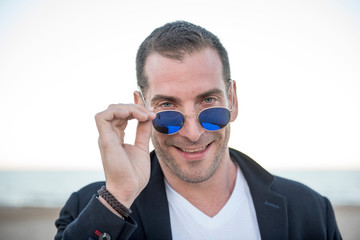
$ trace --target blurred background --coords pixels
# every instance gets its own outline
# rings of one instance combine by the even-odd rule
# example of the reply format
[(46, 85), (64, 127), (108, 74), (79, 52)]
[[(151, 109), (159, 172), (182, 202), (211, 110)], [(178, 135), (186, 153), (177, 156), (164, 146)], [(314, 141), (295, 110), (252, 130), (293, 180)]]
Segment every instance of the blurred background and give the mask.
[[(355, 239), (360, 233), (360, 66), (360, 2), (355, 0), (331, 1), (286, 1), (198, 0), (192, 1), (138, 0), (106, 1), (0, 0), (0, 192), (0, 231), (5, 239), (50, 239), (55, 233), (54, 221), (70, 194), (88, 183), (104, 179), (97, 143), (97, 132), (93, 116), (112, 103), (131, 103), (133, 91), (137, 90), (135, 74), (135, 57), (138, 46), (153, 29), (171, 21), (186, 20), (202, 26), (217, 35), (228, 50), (233, 78), (237, 81), (240, 110), (238, 119), (232, 125), (230, 146), (246, 153), (271, 172), (303, 182), (329, 198), (335, 207), (339, 225), (345, 239)], [(136, 123), (131, 122), (126, 138), (129, 143), (133, 142)]]

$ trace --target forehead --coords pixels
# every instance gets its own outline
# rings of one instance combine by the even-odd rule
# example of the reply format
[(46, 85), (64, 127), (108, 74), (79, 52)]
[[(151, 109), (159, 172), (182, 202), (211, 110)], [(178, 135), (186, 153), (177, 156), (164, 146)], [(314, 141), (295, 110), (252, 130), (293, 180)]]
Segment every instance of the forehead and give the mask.
[(210, 48), (206, 48), (187, 56), (182, 60), (176, 60), (165, 57), (157, 53), (150, 54), (147, 59), (145, 65), (145, 73), (148, 79), (149, 87), (146, 95), (150, 98), (158, 94), (165, 95), (182, 97), (183, 96), (194, 96), (215, 88), (226, 91), (222, 73), (222, 64), (219, 56), (217, 52)]

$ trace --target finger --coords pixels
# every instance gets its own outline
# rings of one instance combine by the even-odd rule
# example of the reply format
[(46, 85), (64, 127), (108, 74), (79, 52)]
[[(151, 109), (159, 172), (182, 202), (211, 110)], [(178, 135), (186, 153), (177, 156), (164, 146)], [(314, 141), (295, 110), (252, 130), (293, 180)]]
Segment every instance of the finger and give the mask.
[(118, 127), (122, 130), (124, 130), (126, 126), (128, 120), (132, 119), (136, 119), (139, 121), (146, 121), (150, 119), (148, 118), (153, 118), (155, 114), (152, 112), (141, 106), (136, 106), (135, 104), (129, 105), (122, 105), (112, 105), (106, 110), (97, 114), (96, 114), (95, 118), (98, 130), (100, 134), (113, 130), (112, 127)]
[(151, 118), (154, 114), (153, 111), (149, 110), (142, 105), (140, 104), (112, 104), (114, 105), (110, 105), (108, 109), (111, 110), (119, 110), (123, 112), (116, 113), (116, 117), (123, 118), (131, 119), (135, 118), (140, 121), (146, 121), (149, 119), (149, 115)]
[[(115, 124), (119, 126), (122, 125), (122, 122), (127, 122), (126, 118), (129, 114), (130, 113), (119, 110), (113, 111), (115, 110), (109, 110), (109, 109), (95, 115), (95, 117), (96, 125), (100, 135), (113, 131), (113, 127)], [(115, 122), (116, 119), (116, 124)]]

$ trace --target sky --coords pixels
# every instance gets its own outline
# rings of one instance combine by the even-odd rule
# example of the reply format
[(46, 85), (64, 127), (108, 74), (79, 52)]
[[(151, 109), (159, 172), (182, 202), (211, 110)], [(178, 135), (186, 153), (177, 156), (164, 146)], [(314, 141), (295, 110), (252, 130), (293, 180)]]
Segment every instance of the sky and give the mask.
[[(97, 144), (98, 135), (94, 119), (95, 114), (106, 109), (110, 103), (133, 103), (133, 92), (137, 90), (135, 74), (135, 57), (138, 46), (153, 29), (171, 21), (184, 20), (203, 26), (218, 36), (228, 51), (233, 79), (237, 80), (239, 107), (239, 117), (231, 126), (232, 133), (229, 146), (244, 152), (266, 168), (272, 170), (292, 169), (317, 170), (360, 169), (360, 5), (358, 1), (309, 1), (257, 1), (225, 0), (221, 1), (205, 0), (189, 1), (153, 0), (91, 1), (0, 0), (0, 170), (102, 170), (101, 160)], [(126, 133), (126, 142), (133, 143), (136, 122), (132, 121)]]

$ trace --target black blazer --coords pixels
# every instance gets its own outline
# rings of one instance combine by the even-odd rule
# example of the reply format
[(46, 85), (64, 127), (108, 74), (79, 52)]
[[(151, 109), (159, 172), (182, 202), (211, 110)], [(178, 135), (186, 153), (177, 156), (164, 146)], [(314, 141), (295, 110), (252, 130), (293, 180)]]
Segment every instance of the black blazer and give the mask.
[[(272, 175), (243, 153), (230, 149), (231, 158), (238, 164), (247, 181), (253, 200), (262, 240), (271, 239), (277, 240), (286, 239), (342, 239), (337, 226), (333, 209), (328, 199), (320, 195), (303, 184)], [(59, 217), (55, 223), (58, 229), (55, 240), (62, 239), (90, 240), (101, 239), (101, 234), (109, 234), (112, 240), (119, 239), (172, 239), (169, 212), (162, 171), (157, 160), (156, 154), (151, 152), (151, 176), (148, 184), (135, 201), (131, 207), (133, 213), (125, 221), (118, 217), (101, 204), (96, 198), (96, 192), (105, 182), (99, 182), (91, 184), (72, 194), (60, 213)]]

